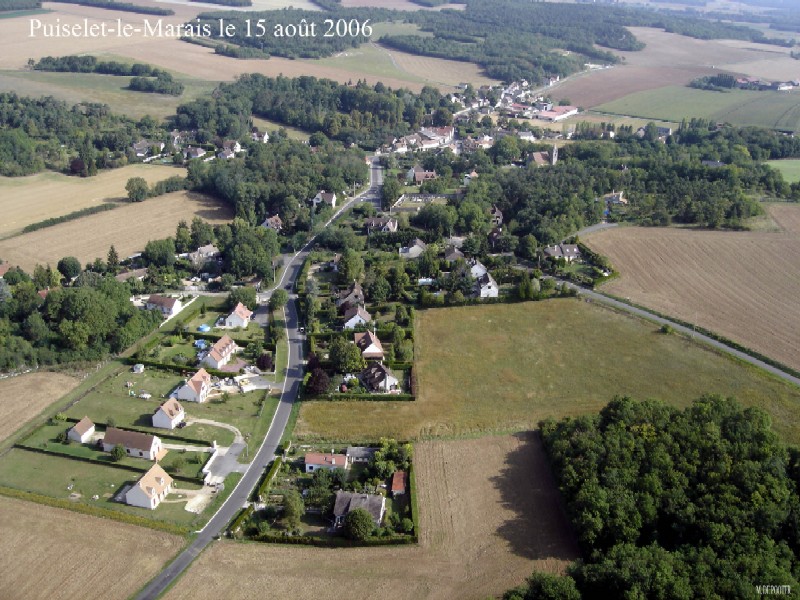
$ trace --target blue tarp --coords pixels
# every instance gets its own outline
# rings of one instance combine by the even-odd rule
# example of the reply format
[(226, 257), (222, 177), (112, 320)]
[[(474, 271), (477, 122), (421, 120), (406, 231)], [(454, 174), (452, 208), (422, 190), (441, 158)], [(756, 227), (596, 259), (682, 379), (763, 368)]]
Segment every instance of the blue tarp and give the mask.
[(203, 324), (198, 327), (198, 331), (203, 332), (205, 333), (210, 331), (211, 329), (211, 327), (210, 326), (206, 324)]
[(197, 340), (194, 342), (194, 346), (200, 349), (204, 349), (208, 346), (206, 340), (199, 339), (201, 340)]

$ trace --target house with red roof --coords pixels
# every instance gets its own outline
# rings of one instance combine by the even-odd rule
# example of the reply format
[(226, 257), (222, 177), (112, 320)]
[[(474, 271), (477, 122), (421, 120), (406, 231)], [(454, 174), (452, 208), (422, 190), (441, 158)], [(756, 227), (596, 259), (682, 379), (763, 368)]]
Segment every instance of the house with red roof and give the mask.
[(221, 338), (211, 347), (203, 361), (208, 366), (215, 369), (219, 369), (228, 364), (234, 355), (239, 349), (238, 345), (226, 334)]
[(225, 327), (238, 327), (245, 328), (249, 325), (253, 312), (249, 310), (246, 306), (239, 302), (231, 313), (225, 318)]
[(211, 376), (205, 369), (201, 368), (179, 388), (176, 395), (178, 399), (188, 401), (201, 403), (206, 401), (211, 388)]

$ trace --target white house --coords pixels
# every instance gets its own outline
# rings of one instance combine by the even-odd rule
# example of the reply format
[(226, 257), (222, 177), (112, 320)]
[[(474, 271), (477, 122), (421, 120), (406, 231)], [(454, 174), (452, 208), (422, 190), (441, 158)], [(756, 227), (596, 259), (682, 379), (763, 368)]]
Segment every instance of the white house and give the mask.
[(580, 258), (580, 251), (577, 245), (573, 244), (557, 244), (557, 245), (546, 247), (543, 252), (546, 257), (558, 259), (563, 257), (568, 263)]
[(68, 435), (68, 439), (82, 443), (86, 443), (90, 441), (95, 431), (95, 424), (86, 416), (69, 430)]
[(163, 448), (161, 440), (156, 436), (134, 431), (123, 430), (112, 427), (108, 427), (102, 440), (103, 450), (110, 453), (116, 445), (123, 445), (128, 456), (145, 458), (149, 460), (156, 460)]
[(228, 363), (239, 348), (233, 340), (226, 334), (212, 346), (203, 361), (208, 366), (215, 369), (220, 369)]
[(196, 251), (189, 254), (189, 258), (192, 262), (194, 266), (199, 268), (209, 261), (218, 258), (220, 255), (220, 250), (212, 244), (209, 244), (204, 246), (198, 247)]
[(180, 300), (176, 298), (168, 297), (157, 294), (152, 294), (145, 303), (145, 308), (148, 310), (156, 309), (161, 311), (162, 315), (167, 318), (174, 316), (182, 310), (182, 305)]
[(315, 208), (320, 204), (325, 203), (335, 209), (337, 198), (335, 192), (328, 193), (321, 189), (315, 197), (310, 200)]
[(497, 298), (499, 295), (499, 289), (497, 283), (488, 272), (476, 279), (476, 288), (475, 293), (478, 298)]
[(125, 500), (128, 505), (154, 510), (160, 503), (170, 492), (172, 488), (173, 480), (158, 464), (154, 464), (126, 493)]
[(181, 404), (176, 399), (172, 398), (162, 404), (155, 412), (152, 416), (152, 423), (153, 427), (167, 429), (175, 429), (181, 422), (185, 420), (185, 411)]
[(354, 306), (346, 311), (344, 315), (345, 322), (344, 323), (344, 329), (353, 329), (360, 325), (365, 325), (371, 321), (371, 315), (361, 306)]
[(375, 360), (382, 361), (384, 358), (384, 351), (380, 341), (376, 335), (370, 331), (354, 333), (354, 342), (361, 352), (363, 358), (367, 360)]
[(361, 372), (360, 377), (366, 388), (375, 393), (387, 393), (391, 391), (400, 390), (399, 381), (387, 367), (380, 363), (376, 362), (371, 362), (364, 371)]
[(238, 327), (245, 328), (249, 325), (251, 317), (253, 313), (245, 306), (240, 301), (231, 313), (225, 318), (225, 327)]
[(280, 232), (282, 229), (282, 221), (279, 215), (277, 214), (266, 218), (264, 222), (261, 225), (262, 227), (275, 230), (276, 232)]
[(181, 400), (201, 403), (206, 401), (211, 388), (211, 377), (205, 369), (201, 368), (182, 386), (178, 389), (176, 397)]
[(346, 469), (348, 465), (347, 457), (343, 454), (323, 453), (318, 453), (312, 452), (306, 454), (304, 459), (305, 465), (305, 472), (308, 473), (323, 469), (332, 470), (341, 468)]
[(269, 135), (266, 131), (262, 132), (257, 129), (253, 129), (251, 133), (251, 140), (257, 142), (264, 143), (268, 143), (269, 139), (270, 139)]

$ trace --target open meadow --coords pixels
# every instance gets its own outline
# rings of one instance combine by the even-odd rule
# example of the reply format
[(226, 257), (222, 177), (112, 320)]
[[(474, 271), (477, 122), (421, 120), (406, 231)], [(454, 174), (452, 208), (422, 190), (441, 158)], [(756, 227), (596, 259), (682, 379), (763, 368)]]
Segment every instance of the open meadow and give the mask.
[(289, 597), (301, 600), (337, 600), (345, 596), (353, 600), (380, 598), (390, 600), (453, 599), (476, 600), (499, 596), (507, 588), (519, 584), (535, 570), (560, 573), (568, 562), (578, 557), (577, 547), (559, 505), (560, 497), (552, 480), (539, 439), (533, 434), (451, 441), (422, 442), (413, 448), (420, 519), (419, 545), (331, 550), (310, 547), (219, 541), (209, 548), (166, 595), (167, 600), (244, 599), (259, 597), (268, 589), (273, 597)]
[(639, 399), (658, 398), (681, 408), (707, 392), (737, 397), (745, 406), (760, 406), (772, 416), (775, 429), (790, 443), (800, 442), (800, 389), (682, 337), (660, 334), (655, 325), (579, 299), (566, 299), (507, 305), (493, 305), (418, 311), (415, 342), (418, 389), (416, 402), (309, 402), (302, 405), (294, 435), (300, 439), (366, 440), (389, 436), (411, 439), (533, 429), (543, 418), (595, 413), (617, 394)]
[[(630, 27), (636, 38), (646, 44), (644, 50), (636, 52), (615, 52), (624, 59), (621, 64), (610, 69), (598, 70), (579, 75), (555, 86), (549, 90), (554, 99), (569, 98), (573, 104), (588, 108), (616, 100), (636, 92), (655, 90), (669, 86), (684, 86), (697, 77), (713, 74), (721, 70), (770, 79), (791, 79), (796, 77), (797, 68), (796, 61), (790, 57), (789, 48), (731, 40), (699, 40), (652, 28)], [(667, 98), (671, 92), (664, 90), (660, 94)]]
[(20, 598), (57, 600), (98, 596), (106, 598), (125, 598), (133, 594), (162, 568), (167, 561), (178, 552), (185, 541), (180, 537), (143, 528), (4, 497), (0, 497), (0, 535), (4, 541), (0, 548), (0, 563), (3, 567), (0, 577), (0, 597), (10, 599)]
[(800, 159), (784, 159), (780, 160), (766, 161), (768, 165), (780, 171), (786, 181), (792, 183), (800, 181)]
[(200, 194), (184, 191), (167, 194), (138, 203), (132, 203), (113, 210), (92, 215), (0, 241), (0, 258), (31, 272), (37, 263), (55, 266), (59, 259), (65, 256), (75, 256), (83, 263), (89, 262), (98, 257), (105, 257), (112, 243), (122, 258), (142, 250), (147, 241), (173, 236), (177, 225), (181, 220), (191, 221), (196, 215), (213, 224), (225, 222), (233, 217), (229, 207), (216, 200)]
[(185, 174), (185, 170), (170, 166), (136, 164), (117, 169), (102, 171), (92, 178), (73, 177), (53, 172), (45, 172), (25, 177), (0, 177), (0, 193), (4, 215), (0, 228), (0, 238), (19, 232), (27, 225), (63, 215), (82, 209), (113, 201), (127, 201), (126, 182), (130, 177), (142, 177), (150, 184), (175, 176)]
[(602, 291), (629, 298), (637, 303), (704, 327), (800, 370), (800, 303), (797, 299), (800, 292), (800, 204), (774, 204), (769, 207), (769, 213), (781, 231), (722, 232), (669, 228), (617, 228), (591, 234), (583, 240), (594, 250), (609, 257), (621, 276), (602, 287)]
[(48, 372), (36, 372), (0, 380), (0, 441), (5, 439), (65, 394), (77, 386), (79, 380), (64, 374)]

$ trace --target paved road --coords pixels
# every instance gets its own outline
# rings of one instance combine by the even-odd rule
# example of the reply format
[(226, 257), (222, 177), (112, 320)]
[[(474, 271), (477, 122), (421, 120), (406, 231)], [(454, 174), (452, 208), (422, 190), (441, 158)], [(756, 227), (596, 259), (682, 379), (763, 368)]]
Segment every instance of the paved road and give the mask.
[(648, 319), (662, 325), (667, 324), (677, 331), (690, 336), (746, 362), (762, 369), (784, 380), (794, 384), (800, 386), (800, 378), (794, 376), (770, 365), (758, 359), (692, 329), (656, 315), (646, 310), (634, 307), (595, 291), (586, 289), (564, 281), (571, 288), (578, 290), (579, 296), (603, 303), (613, 307)]
[[(136, 600), (155, 600), (195, 559), (210, 542), (221, 533), (241, 508), (245, 506), (264, 470), (273, 459), (287, 424), (292, 406), (297, 397), (303, 374), (303, 354), (304, 336), (300, 333), (295, 294), (291, 294), (285, 310), (286, 318), (288, 357), (288, 366), (279, 404), (268, 432), (258, 451), (242, 477), (228, 498), (186, 549), (142, 590)], [(294, 255), (285, 259), (286, 267), (277, 283), (268, 293), (279, 287), (294, 287), (303, 263), (315, 241), (313, 236), (306, 245)], [(370, 188), (342, 205), (325, 225), (329, 225), (354, 203), (371, 200), (380, 193), (381, 169), (374, 160), (370, 170)]]

